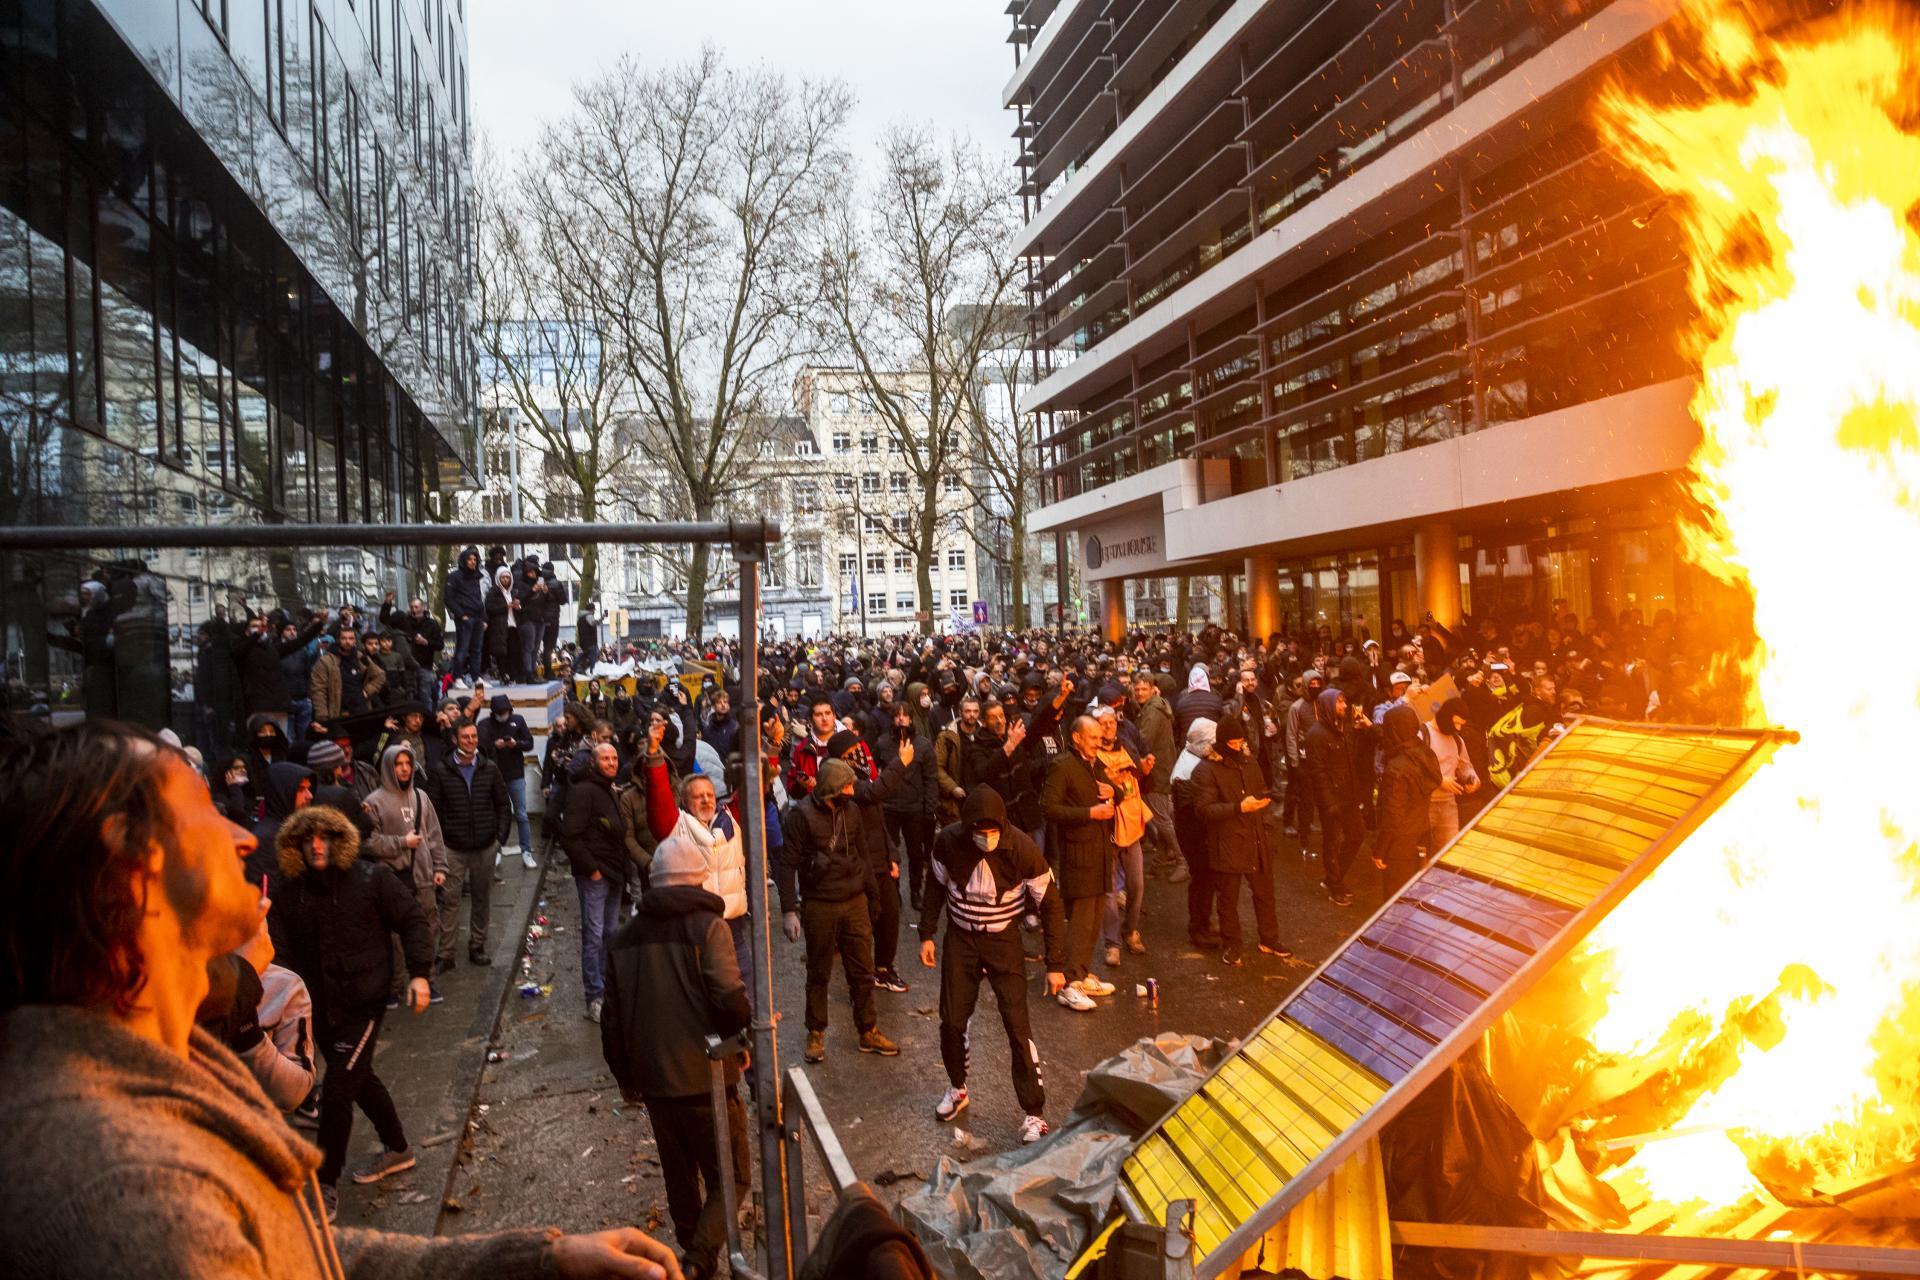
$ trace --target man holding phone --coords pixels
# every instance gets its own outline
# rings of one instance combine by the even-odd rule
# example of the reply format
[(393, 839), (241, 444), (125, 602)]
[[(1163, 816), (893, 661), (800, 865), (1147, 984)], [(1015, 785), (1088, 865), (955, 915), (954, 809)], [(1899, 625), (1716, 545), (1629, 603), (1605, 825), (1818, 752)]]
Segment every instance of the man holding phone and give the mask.
[(1216, 755), (1201, 762), (1193, 772), (1193, 805), (1206, 826), (1206, 854), (1218, 893), (1222, 964), (1232, 967), (1243, 965), (1240, 885), (1247, 882), (1251, 893), (1261, 953), (1285, 959), (1294, 954), (1281, 943), (1275, 907), (1273, 835), (1265, 814), (1273, 802), (1258, 764), (1248, 750), (1249, 727), (1237, 716), (1228, 712), (1215, 724)]

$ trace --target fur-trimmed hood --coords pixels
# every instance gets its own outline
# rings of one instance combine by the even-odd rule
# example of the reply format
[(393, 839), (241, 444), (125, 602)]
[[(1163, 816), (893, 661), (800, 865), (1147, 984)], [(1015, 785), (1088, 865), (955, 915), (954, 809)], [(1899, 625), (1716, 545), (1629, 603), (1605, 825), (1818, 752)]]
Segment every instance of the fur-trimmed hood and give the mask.
[(351, 867), (360, 855), (360, 835), (353, 822), (341, 811), (325, 805), (312, 804), (294, 813), (281, 824), (275, 841), (277, 861), (281, 874), (291, 881), (309, 870), (304, 852), (314, 834), (326, 834), (332, 841), (330, 868), (343, 870)]

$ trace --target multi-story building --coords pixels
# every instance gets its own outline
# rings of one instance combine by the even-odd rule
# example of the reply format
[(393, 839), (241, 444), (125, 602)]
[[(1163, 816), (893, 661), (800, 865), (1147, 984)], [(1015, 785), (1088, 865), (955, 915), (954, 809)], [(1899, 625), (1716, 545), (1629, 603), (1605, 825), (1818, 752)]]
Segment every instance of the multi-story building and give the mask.
[(1609, 74), (1650, 82), (1662, 73), (1652, 38), (1680, 7), (1668, 0), (1409, 0), (1303, 6), (1279, 0), (1014, 0), (1014, 39), (1023, 52), (1003, 99), (1018, 112), (1019, 164), (1029, 212), (1017, 249), (1027, 258), (1048, 498), (1035, 526), (1067, 531), (1109, 632), (1176, 608), (1161, 578), (1210, 583), (1215, 614), (1264, 635), (1281, 629), (1370, 627), (1398, 618), (1532, 612), (1560, 598), (1577, 614), (1694, 607), (1712, 599), (1709, 583), (1678, 561), (1668, 496), (1697, 436), (1685, 410), (1690, 386), (1674, 337), (1687, 311), (1678, 233), (1657, 195), (1608, 151), (1595, 130), (1594, 90)]
[[(97, 555), (21, 555), (0, 568), (0, 621), (11, 697), (165, 722), (195, 679), (194, 630), (219, 608), (377, 601), (383, 587), (408, 593), (429, 558), (380, 550), (143, 552), (136, 529), (143, 524), (418, 521), (427, 494), (469, 482), (474, 472), (473, 365), (466, 315), (470, 252), (466, 35), (461, 0), (45, 0), (0, 14), (0, 406), (0, 523), (126, 525), (126, 547)], [(91, 578), (103, 579), (116, 643), (109, 661), (84, 637), (107, 621), (80, 617)]]
[[(940, 632), (971, 624), (978, 580), (974, 531), (979, 509), (960, 478), (965, 456), (958, 440), (947, 444), (952, 466), (938, 478), (936, 539), (930, 570), (934, 608), (923, 610), (918, 589), (918, 558), (910, 546), (913, 514), (926, 494), (906, 464), (899, 438), (865, 393), (859, 373), (847, 368), (805, 367), (795, 377), (794, 405), (809, 429), (818, 460), (810, 475), (796, 478), (794, 540), (818, 536), (833, 587), (831, 631), (885, 635), (913, 630), (928, 621)], [(925, 398), (925, 376), (888, 374), (908, 401)]]

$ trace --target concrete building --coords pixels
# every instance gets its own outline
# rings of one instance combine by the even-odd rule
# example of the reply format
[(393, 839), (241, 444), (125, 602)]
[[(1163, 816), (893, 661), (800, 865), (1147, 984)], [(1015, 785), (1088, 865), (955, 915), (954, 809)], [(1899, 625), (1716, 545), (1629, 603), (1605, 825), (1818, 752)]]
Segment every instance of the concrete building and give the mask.
[(1536, 612), (1561, 599), (1577, 614), (1702, 607), (1717, 597), (1677, 556), (1670, 483), (1698, 436), (1684, 408), (1691, 388), (1674, 336), (1687, 311), (1678, 233), (1662, 204), (1596, 137), (1592, 93), (1603, 75), (1657, 76), (1651, 38), (1681, 6), (1671, 0), (1588, 0), (1554, 5), (1436, 0), (1302, 6), (1279, 0), (1014, 0), (1017, 65), (1003, 98), (1016, 113), (1029, 217), (1017, 245), (1027, 260), (1048, 493), (1036, 527), (1067, 532), (1109, 632), (1172, 611), (1164, 580), (1181, 575), (1207, 586), (1213, 616), (1263, 635), (1285, 629), (1381, 630), (1391, 619)]
[[(94, 555), (13, 556), (0, 569), (0, 630), (11, 702), (118, 714), (157, 725), (185, 707), (196, 676), (194, 630), (220, 610), (378, 601), (383, 589), (411, 592), (430, 558), (370, 548), (289, 552), (142, 552), (136, 530), (145, 523), (417, 522), (427, 495), (471, 483), (475, 472), (474, 363), (469, 334), (468, 76), (463, 5), (375, 0), (316, 0), (293, 5), (172, 0), (46, 0), (0, 13), (0, 449), (0, 523), (126, 525), (126, 545)], [(96, 579), (107, 589), (115, 656), (101, 662), (84, 614)]]
[[(859, 375), (852, 369), (805, 367), (795, 376), (794, 408), (809, 430), (816, 459), (807, 476), (796, 478), (794, 542), (817, 536), (833, 591), (829, 630), (870, 634), (892, 634), (916, 629), (921, 623), (916, 556), (900, 541), (925, 494), (904, 463), (899, 442), (865, 395)], [(934, 597), (931, 621), (938, 631), (952, 630), (958, 618), (971, 625), (974, 603), (979, 597), (974, 529), (980, 513), (958, 474), (964, 456), (956, 443), (951, 449), (953, 469), (939, 478), (937, 533), (931, 575)], [(906, 398), (925, 398), (925, 379), (904, 373), (890, 375)]]

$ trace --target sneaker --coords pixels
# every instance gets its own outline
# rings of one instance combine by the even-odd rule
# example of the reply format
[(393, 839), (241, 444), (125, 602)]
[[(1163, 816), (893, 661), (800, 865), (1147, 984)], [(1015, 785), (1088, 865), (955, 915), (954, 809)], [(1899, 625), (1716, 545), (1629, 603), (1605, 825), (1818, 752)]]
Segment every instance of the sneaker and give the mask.
[(1049, 1127), (1041, 1116), (1029, 1115), (1024, 1118), (1019, 1131), (1019, 1139), (1022, 1144), (1033, 1144), (1050, 1132)]
[(1295, 953), (1284, 945), (1260, 943), (1257, 948), (1261, 954), (1276, 957), (1284, 960), (1294, 958)]
[(589, 1022), (600, 1023), (603, 1007), (603, 1000), (599, 999), (588, 1000), (586, 1005), (585, 1016)]
[(1116, 989), (1114, 985), (1103, 980), (1089, 973), (1078, 985), (1087, 995), (1103, 997), (1112, 995)]
[(491, 966), (492, 962), (490, 955), (480, 952), (469, 952), (469, 964), (481, 967)]
[(1141, 955), (1146, 954), (1147, 949), (1138, 930), (1126, 934), (1125, 943), (1127, 951), (1132, 954)]
[(1222, 964), (1228, 967), (1241, 967), (1244, 963), (1241, 950), (1236, 946), (1227, 946), (1222, 949), (1220, 959)]
[[(436, 985), (430, 983), (429, 990), (430, 994), (429, 999), (429, 1004), (439, 1004), (443, 1002), (445, 997)], [(447, 967), (451, 968), (451, 964)]]
[(414, 1168), (417, 1164), (413, 1151), (409, 1147), (400, 1151), (384, 1151), (367, 1166), (352, 1175), (354, 1182), (363, 1185), (376, 1183), (390, 1176)]
[(293, 1125), (303, 1128), (314, 1129), (318, 1127), (319, 1121), (319, 1110), (317, 1102), (305, 1102), (294, 1110), (290, 1115), (289, 1119)]
[(443, 975), (451, 971), (456, 967), (451, 957), (436, 960), (434, 970), (435, 976)]
[(400, 996), (394, 995), (389, 997), (386, 1003), (386, 1009), (391, 1010), (399, 1008), (401, 1004)]
[(332, 1223), (338, 1218), (338, 1192), (336, 1186), (328, 1184), (321, 1184), (320, 1189), (321, 1206), (327, 1223)]
[(1061, 1005), (1075, 1011), (1082, 1012), (1093, 1011), (1098, 1007), (1078, 984), (1068, 984), (1061, 991), (1056, 998)]
[(1296, 826), (1292, 824), (1289, 824), (1284, 827), (1284, 834), (1289, 838), (1298, 839), (1300, 834)]
[(876, 1028), (861, 1034), (858, 1046), (861, 1052), (888, 1057), (899, 1056), (900, 1048)]
[(503, 851), (497, 847), (493, 866), (497, 869), (501, 866), (503, 855)]
[(1121, 948), (1116, 945), (1110, 945), (1105, 948), (1105, 964), (1109, 967), (1117, 967), (1121, 962)]
[(809, 1063), (819, 1063), (825, 1059), (824, 1031), (810, 1031), (808, 1031), (804, 1052), (804, 1060)]
[(969, 1102), (968, 1091), (963, 1087), (949, 1087), (935, 1109), (936, 1118), (944, 1122), (950, 1120), (967, 1107)]
[(876, 986), (890, 992), (903, 994), (909, 992), (909, 986), (895, 969), (885, 969), (876, 974)]
[(1349, 892), (1344, 890), (1329, 890), (1330, 901), (1337, 907), (1346, 907), (1351, 905), (1354, 901), (1353, 895)]
[(1170, 884), (1179, 884), (1188, 882), (1192, 876), (1186, 863), (1183, 861), (1176, 864), (1168, 874), (1167, 879)]
[(533, 852), (523, 848), (520, 853), (520, 857), (523, 867), (530, 870), (538, 869), (539, 864)]

